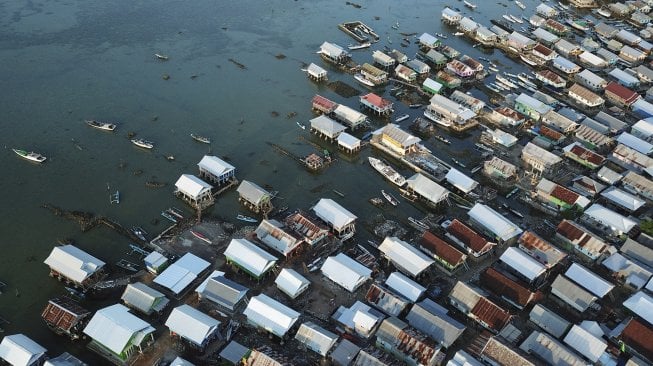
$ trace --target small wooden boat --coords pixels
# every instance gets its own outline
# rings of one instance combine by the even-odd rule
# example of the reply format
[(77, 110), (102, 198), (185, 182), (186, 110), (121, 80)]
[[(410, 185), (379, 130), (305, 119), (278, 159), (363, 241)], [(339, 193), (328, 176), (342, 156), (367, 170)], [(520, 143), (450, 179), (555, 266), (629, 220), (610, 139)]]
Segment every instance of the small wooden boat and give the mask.
[(170, 221), (174, 223), (177, 223), (177, 219), (172, 215), (165, 211), (162, 211), (161, 213), (161, 217), (162, 216)]
[(395, 121), (397, 123), (401, 122), (411, 117), (410, 116), (409, 114), (405, 114), (401, 116), (396, 118)]
[(306, 129), (306, 126), (298, 122), (296, 122), (297, 126), (304, 130)]
[(254, 218), (240, 214), (239, 213), (236, 217), (236, 219), (247, 222), (253, 223), (258, 222), (258, 220)]
[(113, 204), (119, 204), (120, 202), (120, 194), (118, 190), (115, 193), (111, 194), (110, 195), (110, 203)]
[(116, 129), (117, 125), (112, 123), (102, 122), (101, 122), (94, 120), (87, 120), (85, 121), (89, 126), (102, 130), (109, 131), (113, 131)]
[(190, 229), (190, 233), (197, 238), (204, 241), (209, 244), (212, 244), (212, 241), (210, 240), (204, 235), (198, 232), (191, 230)]
[(399, 201), (389, 193), (384, 190), (381, 190), (381, 192), (384, 197), (390, 203), (394, 206), (397, 206), (399, 203)]
[(194, 140), (202, 143), (209, 144), (211, 143), (211, 140), (209, 138), (191, 133), (190, 135)]
[(24, 150), (18, 149), (12, 149), (13, 152), (25, 159), (35, 162), (40, 163), (44, 162), (47, 158), (44, 156), (38, 153), (34, 152), (28, 152)]
[(367, 86), (370, 87), (374, 87), (375, 85), (374, 83), (364, 77), (362, 74), (358, 73), (354, 75), (354, 78), (362, 84)]
[(182, 211), (174, 207), (170, 207), (172, 208), (168, 208), (166, 211), (172, 215), (173, 215), (179, 218), (179, 219), (183, 219), (185, 217), (182, 215)]
[(409, 108), (416, 109), (422, 107), (422, 104), (411, 104), (410, 103)]
[(471, 9), (476, 9), (477, 5), (470, 2), (466, 0), (464, 2), (464, 4), (465, 6)]
[(124, 259), (120, 259), (116, 264), (116, 266), (120, 267), (129, 271), (136, 272), (138, 271), (138, 265), (135, 264)]
[(144, 139), (131, 139), (131, 142), (135, 145), (142, 148), (149, 149), (153, 149), (154, 145), (153, 142), (148, 141)]
[(515, 188), (506, 195), (505, 198), (508, 199), (518, 192), (519, 190), (519, 188), (517, 187)]
[(527, 7), (520, 1), (518, 0), (515, 0), (515, 4), (520, 8), (523, 10)]
[(408, 217), (408, 221), (414, 226), (420, 230), (424, 231), (429, 230), (429, 226), (423, 222), (412, 217)]
[(471, 168), (471, 173), (473, 174), (477, 172), (484, 166), (481, 165), (479, 165), (477, 166), (472, 169)]
[(434, 135), (434, 139), (435, 138), (440, 141), (446, 144), (450, 144), (450, 141), (448, 139), (441, 135)]
[(147, 241), (147, 239), (146, 237), (148, 234), (145, 230), (140, 227), (135, 227), (132, 227), (132, 233), (141, 240), (143, 241)]
[(466, 165), (456, 159), (452, 157), (453, 158), (451, 158), (454, 163), (463, 168), (466, 168)]
[(332, 191), (341, 197), (345, 197), (345, 194), (337, 190), (333, 189)]
[(156, 53), (154, 55), (157, 59), (165, 61), (166, 61), (170, 58), (166, 55), (164, 55)]

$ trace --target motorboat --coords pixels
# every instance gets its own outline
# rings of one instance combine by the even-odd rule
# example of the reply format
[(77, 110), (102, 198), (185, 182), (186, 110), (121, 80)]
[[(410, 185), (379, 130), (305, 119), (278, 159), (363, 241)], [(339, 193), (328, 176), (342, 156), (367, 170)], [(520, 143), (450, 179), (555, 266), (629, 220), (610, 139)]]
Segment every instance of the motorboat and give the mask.
[(397, 117), (395, 120), (396, 123), (399, 123), (411, 117), (410, 116), (409, 114), (404, 114), (404, 115)]
[(254, 223), (258, 222), (259, 221), (255, 218), (254, 218), (240, 214), (239, 213), (236, 217), (236, 219), (247, 222)]
[(450, 120), (443, 118), (434, 113), (428, 108), (424, 111), (423, 115), (428, 119), (436, 123), (445, 127), (449, 127), (453, 124)]
[(399, 203), (399, 201), (389, 193), (384, 190), (381, 190), (381, 192), (384, 197), (388, 202), (394, 206), (397, 206)]
[(143, 241), (147, 241), (147, 237), (146, 237), (148, 234), (145, 230), (140, 227), (134, 226), (136, 227), (132, 227), (132, 233), (138, 238)]
[(369, 87), (374, 87), (375, 85), (374, 83), (364, 77), (362, 74), (358, 73), (354, 75), (354, 77), (355, 79), (364, 85), (368, 86)]
[(135, 145), (142, 148), (149, 149), (153, 149), (154, 145), (153, 142), (148, 141), (144, 139), (131, 139), (131, 142)]
[(429, 230), (430, 227), (428, 225), (421, 221), (412, 217), (408, 217), (408, 221), (414, 226), (420, 230), (424, 231)]
[(154, 55), (157, 59), (165, 61), (166, 61), (170, 58), (166, 55), (164, 55), (156, 53)]
[(527, 7), (520, 1), (518, 0), (515, 0), (515, 4), (520, 8), (523, 10)]
[(211, 143), (211, 140), (209, 138), (191, 133), (190, 135), (194, 140), (202, 143), (209, 144)]
[(371, 44), (370, 42), (365, 42), (357, 45), (351, 44), (348, 45), (348, 49), (351, 50), (356, 50), (368, 48), (372, 45)]
[(517, 23), (507, 14), (505, 14), (501, 16), (503, 17), (503, 18), (508, 21), (512, 23)]
[(212, 244), (212, 241), (210, 240), (204, 235), (196, 231), (192, 230), (190, 230), (190, 233), (195, 237), (199, 239), (204, 241), (209, 244)]
[(434, 135), (434, 139), (435, 138), (440, 141), (446, 144), (450, 144), (450, 141), (448, 139), (441, 135)]
[(455, 36), (462, 36), (465, 34), (462, 32), (456, 32), (452, 34)]
[(176, 218), (172, 215), (169, 213), (165, 211), (162, 211), (161, 213), (161, 217), (162, 216), (170, 221), (174, 223), (177, 223), (177, 218)]
[(116, 129), (117, 125), (112, 123), (102, 122), (101, 122), (94, 120), (87, 120), (85, 121), (89, 126), (102, 130), (109, 131), (113, 131)]
[(48, 159), (44, 156), (38, 153), (34, 152), (28, 152), (24, 150), (18, 149), (12, 149), (12, 151), (23, 158), (37, 163), (41, 163)]
[(497, 74), (495, 77), (497, 81), (508, 87), (512, 89), (515, 89), (519, 87), (506, 78), (502, 77), (501, 75)]
[(454, 163), (463, 168), (466, 168), (466, 165), (463, 163), (452, 157), (451, 159)]
[(464, 5), (469, 8), (472, 9), (476, 9), (477, 7), (477, 5), (470, 2), (471, 1), (464, 0)]
[(400, 187), (406, 184), (406, 179), (400, 174), (392, 167), (379, 159), (372, 157), (368, 157), (368, 161), (373, 168), (387, 179), (391, 181), (394, 184)]
[(298, 122), (296, 122), (297, 126), (304, 130), (306, 129), (306, 126)]

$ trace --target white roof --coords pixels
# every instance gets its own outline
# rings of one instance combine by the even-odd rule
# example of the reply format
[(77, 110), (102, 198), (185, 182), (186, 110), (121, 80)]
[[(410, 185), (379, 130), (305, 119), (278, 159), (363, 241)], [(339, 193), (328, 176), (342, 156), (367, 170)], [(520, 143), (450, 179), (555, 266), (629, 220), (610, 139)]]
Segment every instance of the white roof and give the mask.
[(13, 335), (5, 336), (0, 344), (0, 358), (15, 366), (26, 366), (31, 365), (40, 358), (42, 357), (47, 350), (23, 334), (15, 334)]
[(354, 149), (360, 147), (361, 140), (352, 135), (345, 132), (343, 132), (339, 134), (337, 139), (338, 145), (343, 146), (349, 149)]
[(416, 302), (427, 289), (422, 286), (416, 282), (399, 272), (394, 272), (386, 279), (385, 283), (390, 289), (409, 300), (412, 302)]
[(459, 350), (452, 359), (447, 362), (446, 366), (483, 366), (485, 365), (473, 357), (463, 350)]
[(194, 364), (180, 357), (176, 357), (169, 366), (194, 366)]
[(427, 88), (437, 91), (440, 90), (443, 86), (442, 84), (432, 79), (428, 78), (426, 78), (422, 85)]
[(312, 209), (317, 216), (334, 227), (334, 229), (339, 230), (352, 223), (358, 218), (356, 216), (331, 199), (322, 198)]
[(358, 286), (368, 279), (369, 279), (372, 271), (348, 256), (342, 253), (340, 253), (334, 257), (328, 257), (321, 268), (322, 273), (328, 278), (351, 292), (355, 291)]
[(184, 290), (189, 284), (195, 280), (200, 273), (209, 267), (210, 263), (190, 253), (186, 253), (185, 255), (167, 268), (153, 280), (154, 282), (173, 291), (176, 295)]
[(632, 131), (636, 130), (640, 136), (649, 137), (653, 134), (653, 119), (649, 118), (647, 118), (639, 121), (632, 126)]
[(536, 145), (529, 141), (522, 150), (522, 154), (527, 154), (531, 156), (536, 157), (547, 164), (552, 165), (557, 164), (563, 160), (558, 156)]
[(653, 144), (645, 141), (629, 133), (624, 132), (618, 136), (617, 139), (618, 142), (627, 146), (643, 154), (650, 155), (653, 151)]
[(372, 313), (374, 311), (367, 305), (357, 300), (350, 308), (342, 308), (341, 306), (342, 311), (336, 320), (348, 327), (355, 330), (358, 333), (366, 337), (370, 335), (369, 333), (372, 331), (375, 325), (383, 318)]
[(329, 56), (332, 57), (338, 57), (344, 54), (346, 54), (346, 52), (343, 48), (336, 44), (328, 42), (324, 42), (320, 47), (322, 53), (324, 53)]
[(469, 193), (478, 186), (478, 182), (467, 176), (455, 168), (451, 168), (445, 177), (448, 182), (465, 193)]
[(106, 263), (96, 258), (76, 247), (72, 245), (55, 246), (47, 259), (43, 262), (51, 267), (50, 268), (79, 283), (81, 283), (94, 273), (102, 268)]
[(168, 260), (164, 255), (156, 251), (154, 251), (147, 255), (144, 259), (144, 263), (149, 266), (151, 266), (154, 268), (158, 268), (162, 265), (166, 263)]
[(634, 221), (616, 212), (606, 208), (599, 204), (594, 204), (586, 209), (584, 213), (585, 214), (591, 217), (595, 220), (610, 226), (615, 229), (624, 233), (628, 232), (638, 224)]
[(607, 64), (606, 60), (602, 58), (587, 51), (584, 51), (583, 53), (579, 55), (579, 58), (583, 60), (588, 63), (592, 64), (592, 66), (598, 66), (596, 67), (602, 66)]
[(189, 174), (182, 174), (175, 184), (177, 190), (184, 193), (196, 198), (208, 190), (209, 190), (213, 187), (199, 178), (193, 175)]
[(219, 177), (230, 172), (231, 171), (235, 170), (235, 167), (221, 159), (215, 156), (205, 155), (198, 164), (199, 168), (204, 169), (214, 175)]
[(324, 115), (321, 115), (315, 118), (314, 118), (309, 121), (312, 128), (324, 133), (332, 137), (336, 136), (347, 128), (347, 127)]
[(204, 292), (208, 283), (211, 279), (215, 279), (219, 277), (225, 276), (225, 272), (214, 270), (195, 290), (195, 292), (200, 293)]
[(311, 75), (319, 76), (327, 73), (327, 71), (323, 68), (313, 63), (311, 63), (308, 67), (307, 69), (308, 73), (313, 74)]
[(532, 281), (538, 277), (546, 271), (546, 267), (520, 249), (513, 247), (508, 247), (506, 251), (501, 255), (500, 259), (501, 261), (515, 270), (531, 281)]
[(414, 277), (418, 275), (435, 262), (419, 250), (406, 242), (394, 237), (386, 237), (383, 242), (379, 245), (378, 249), (398, 267), (405, 270)]
[(492, 135), (493, 140), (507, 147), (509, 147), (515, 144), (518, 140), (518, 138), (498, 128), (494, 129), (496, 130), (491, 130), (488, 132)]
[(277, 287), (285, 293), (294, 298), (306, 289), (309, 285), (310, 281), (304, 277), (294, 270), (287, 268), (283, 268), (275, 280)]
[(639, 80), (637, 77), (630, 74), (625, 71), (618, 68), (614, 68), (613, 70), (608, 73), (608, 75), (612, 76), (614, 78), (627, 84), (628, 85), (637, 85), (639, 84)]
[(309, 321), (302, 324), (298, 330), (295, 338), (312, 350), (325, 357), (329, 351), (334, 345), (338, 339), (339, 336)]
[(620, 180), (623, 176), (613, 170), (612, 170), (605, 166), (602, 166), (597, 173), (597, 176), (602, 180), (610, 184), (613, 184)]
[(522, 234), (523, 230), (488, 206), (476, 203), (468, 213), (469, 217), (482, 225), (487, 230), (491, 232), (504, 241), (506, 241)]
[(186, 304), (184, 304), (173, 309), (168, 318), (165, 324), (171, 331), (199, 346), (203, 345), (204, 341), (212, 335), (217, 329), (220, 323), (219, 321), (200, 311)]
[(257, 239), (272, 249), (286, 256), (290, 253), (302, 243), (302, 240), (290, 234), (279, 221), (271, 219), (263, 219), (254, 232)]
[(421, 196), (430, 201), (434, 203), (438, 203), (447, 197), (449, 193), (449, 191), (435, 182), (420, 173), (417, 173), (411, 177), (407, 179), (407, 183), (408, 187)]
[(367, 118), (366, 115), (351, 108), (345, 105), (340, 104), (334, 109), (334, 114), (349, 123), (354, 123), (354, 124), (363, 122)]
[(429, 46), (435, 44), (439, 41), (436, 37), (428, 33), (423, 33), (419, 38), (420, 43), (424, 44)]
[(264, 294), (260, 294), (251, 298), (246, 308), (243, 313), (249, 321), (280, 337), (284, 336), (286, 332), (290, 329), (297, 320), (300, 314), (292, 309)]
[(601, 298), (608, 294), (615, 286), (606, 281), (578, 263), (573, 263), (564, 275), (595, 295)]
[(614, 253), (602, 262), (602, 265), (611, 271), (625, 277), (625, 282), (638, 289), (640, 289), (645, 286), (647, 282), (653, 275), (653, 270), (637, 263), (632, 261), (619, 253)]
[(253, 275), (259, 277), (276, 264), (277, 258), (265, 251), (246, 239), (232, 239), (224, 254), (227, 258), (242, 267)]
[(588, 359), (593, 362), (597, 362), (608, 346), (603, 340), (594, 336), (594, 335), (577, 325), (574, 325), (564, 339), (565, 343)]
[(624, 306), (643, 319), (649, 323), (653, 325), (653, 297), (641, 291), (638, 291), (623, 303)]
[(646, 285), (645, 288), (646, 289), (653, 293), (653, 278), (651, 278)]
[(140, 343), (146, 335), (156, 330), (148, 323), (133, 315), (129, 312), (128, 308), (120, 304), (116, 304), (104, 308), (97, 311), (89, 322), (83, 332), (90, 337), (115, 353), (119, 355), (134, 337), (134, 344)]
[(646, 201), (636, 196), (626, 192), (618, 188), (614, 187), (611, 187), (601, 192), (601, 196), (602, 196), (618, 204), (623, 207), (628, 209), (634, 211), (640, 208), (646, 204)]

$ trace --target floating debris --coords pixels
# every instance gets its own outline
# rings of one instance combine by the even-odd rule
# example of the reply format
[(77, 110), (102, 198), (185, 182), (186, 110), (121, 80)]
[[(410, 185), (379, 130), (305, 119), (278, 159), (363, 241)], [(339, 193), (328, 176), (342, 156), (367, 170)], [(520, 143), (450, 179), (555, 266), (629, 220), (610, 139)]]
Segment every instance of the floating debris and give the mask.
[(275, 54), (275, 58), (281, 60), (281, 59), (285, 59), (286, 57), (287, 56), (281, 53), (280, 53), (276, 55)]
[(297, 112), (292, 112), (288, 113), (286, 117), (288, 118), (286, 119), (291, 119), (295, 117), (296, 115), (297, 117)]
[(164, 182), (152, 181), (148, 181), (144, 184), (149, 188), (161, 188), (166, 186), (166, 183)]
[(271, 111), (270, 114), (271, 116), (276, 118), (277, 117), (279, 116), (279, 112), (275, 111)]
[(327, 84), (327, 87), (341, 96), (347, 98), (353, 97), (361, 94), (360, 91), (341, 81), (334, 81)]
[(358, 4), (351, 2), (347, 1), (346, 4), (358, 9), (362, 8), (362, 6)]
[(163, 74), (162, 77), (163, 80), (168, 80), (170, 79), (170, 75), (168, 74)]

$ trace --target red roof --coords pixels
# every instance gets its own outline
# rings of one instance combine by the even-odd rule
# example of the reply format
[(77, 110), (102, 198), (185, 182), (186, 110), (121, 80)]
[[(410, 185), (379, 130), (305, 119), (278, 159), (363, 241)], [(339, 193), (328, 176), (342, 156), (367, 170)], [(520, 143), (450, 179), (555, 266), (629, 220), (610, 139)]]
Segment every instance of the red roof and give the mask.
[(551, 249), (551, 244), (541, 238), (530, 231), (525, 231), (519, 239), (519, 244), (526, 248), (530, 250), (535, 249), (545, 252)]
[(579, 145), (575, 145), (571, 148), (570, 152), (577, 156), (579, 159), (584, 160), (596, 165), (600, 165), (605, 161), (604, 157), (598, 154), (594, 153), (594, 152)]
[(559, 185), (556, 185), (550, 194), (554, 197), (558, 199), (571, 205), (575, 204), (579, 197), (578, 194), (566, 188)]
[(640, 97), (639, 94), (613, 81), (608, 83), (605, 89), (606, 95), (608, 94), (612, 95), (625, 104), (629, 105), (633, 103)]
[(455, 266), (464, 261), (465, 255), (461, 252), (429, 231), (425, 231), (420, 241), (420, 245), (424, 248), (453, 266)]
[(511, 317), (510, 313), (504, 310), (495, 304), (483, 297), (482, 296), (471, 311), (471, 313), (481, 321), (487, 325), (487, 327), (498, 332), (510, 321)]
[(516, 121), (520, 121), (524, 119), (524, 116), (518, 112), (508, 107), (499, 107), (494, 109), (494, 112), (496, 112), (500, 114), (509, 118), (511, 118)]
[(557, 233), (558, 233), (566, 238), (571, 241), (577, 240), (581, 238), (584, 234), (586, 233), (571, 222), (571, 221), (567, 220), (563, 220), (557, 227)]
[(531, 302), (539, 301), (542, 297), (541, 292), (533, 293), (527, 287), (507, 277), (493, 268), (490, 267), (485, 271), (481, 273), (480, 280), (481, 285), (497, 295), (502, 296), (523, 307), (527, 306)]
[(385, 108), (392, 106), (392, 102), (377, 95), (373, 93), (368, 94), (360, 97), (362, 102), (362, 100), (364, 100), (373, 105), (377, 107), (382, 109)]
[(542, 125), (539, 130), (540, 135), (541, 135), (553, 141), (557, 141), (564, 137), (565, 136), (561, 133), (546, 126)]
[(546, 56), (551, 55), (554, 51), (547, 47), (539, 43), (534, 47), (534, 49), (533, 50), (538, 52)]
[(447, 229), (450, 234), (454, 236), (475, 252), (480, 252), (484, 250), (489, 243), (486, 239), (464, 224), (455, 218)]
[(620, 338), (625, 344), (634, 349), (643, 356), (647, 358), (651, 361), (653, 361), (653, 329), (645, 325), (634, 319), (632, 319), (624, 329), (620, 336)]
[(331, 109), (336, 107), (337, 105), (338, 104), (324, 97), (319, 95), (315, 95), (312, 100), (313, 105), (323, 107), (321, 108), (327, 109)]

